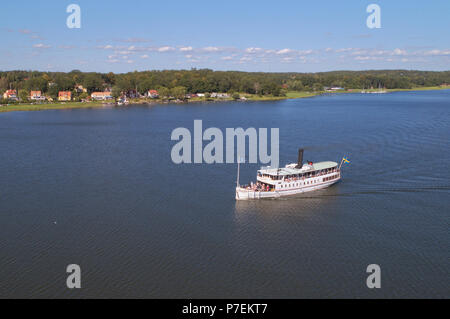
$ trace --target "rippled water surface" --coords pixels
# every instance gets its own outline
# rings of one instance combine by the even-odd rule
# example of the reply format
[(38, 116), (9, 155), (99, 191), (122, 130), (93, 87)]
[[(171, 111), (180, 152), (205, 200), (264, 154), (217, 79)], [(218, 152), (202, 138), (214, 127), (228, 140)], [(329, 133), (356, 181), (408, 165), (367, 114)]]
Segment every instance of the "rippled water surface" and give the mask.
[[(450, 275), (449, 197), (450, 193), (450, 90), (423, 92), (407, 92), (379, 95), (365, 94), (332, 95), (306, 99), (272, 102), (196, 104), (173, 106), (139, 106), (127, 108), (6, 113), (0, 116), (0, 297), (87, 297), (212, 298), (395, 297), (449, 297)], [(204, 127), (280, 127), (280, 163), (295, 162), (298, 146), (304, 146), (306, 159), (314, 161), (330, 160), (339, 161), (345, 154), (352, 162), (345, 167), (342, 182), (328, 189), (297, 196), (274, 200), (235, 202), (234, 195), (236, 165), (176, 165), (171, 162), (171, 131), (178, 127), (193, 128), (194, 119), (202, 119)], [(74, 291), (67, 290), (65, 268), (69, 264), (80, 264), (82, 271), (82, 290)], [(374, 291), (366, 288), (366, 266), (375, 263), (382, 268), (382, 289)], [(241, 165), (241, 182), (254, 180), (258, 165)]]

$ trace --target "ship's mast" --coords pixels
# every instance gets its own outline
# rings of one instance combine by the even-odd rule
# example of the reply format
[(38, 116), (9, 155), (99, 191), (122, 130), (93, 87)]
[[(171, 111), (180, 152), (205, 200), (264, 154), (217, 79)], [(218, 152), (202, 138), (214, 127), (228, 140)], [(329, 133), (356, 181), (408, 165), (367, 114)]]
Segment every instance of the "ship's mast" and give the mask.
[(237, 180), (237, 187), (240, 187), (239, 183), (240, 175), (240, 159), (238, 156), (238, 165)]

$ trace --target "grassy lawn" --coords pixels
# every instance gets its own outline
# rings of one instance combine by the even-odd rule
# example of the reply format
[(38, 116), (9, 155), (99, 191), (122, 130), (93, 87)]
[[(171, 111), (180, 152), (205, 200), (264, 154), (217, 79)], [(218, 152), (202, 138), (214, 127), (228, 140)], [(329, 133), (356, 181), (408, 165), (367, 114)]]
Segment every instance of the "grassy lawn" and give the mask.
[(410, 89), (389, 89), (386, 91), (390, 92), (405, 91), (416, 91), (431, 90), (435, 90), (450, 89), (450, 87), (432, 86), (434, 87), (418, 87)]
[(23, 111), (39, 111), (43, 110), (62, 109), (88, 108), (100, 107), (104, 104), (101, 102), (92, 102), (88, 103), (76, 102), (69, 102), (67, 103), (60, 103), (38, 104), (34, 105), (32, 104), (13, 104), (4, 106), (0, 106), (0, 113), (4, 112)]
[(320, 92), (303, 92), (291, 91), (287, 93), (286, 97), (290, 99), (291, 99), (303, 98), (316, 96), (322, 93)]

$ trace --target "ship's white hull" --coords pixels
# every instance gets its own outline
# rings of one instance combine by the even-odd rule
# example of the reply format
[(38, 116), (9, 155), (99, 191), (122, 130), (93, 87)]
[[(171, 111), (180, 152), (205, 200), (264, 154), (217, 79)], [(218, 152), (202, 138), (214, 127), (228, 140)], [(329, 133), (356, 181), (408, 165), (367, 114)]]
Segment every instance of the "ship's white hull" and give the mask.
[(326, 188), (340, 181), (340, 175), (339, 178), (330, 181), (318, 183), (317, 184), (309, 185), (306, 184), (299, 187), (294, 187), (290, 189), (283, 189), (271, 191), (259, 191), (249, 190), (244, 188), (238, 187), (236, 189), (236, 200), (248, 200), (270, 198), (277, 198), (285, 196), (294, 195)]

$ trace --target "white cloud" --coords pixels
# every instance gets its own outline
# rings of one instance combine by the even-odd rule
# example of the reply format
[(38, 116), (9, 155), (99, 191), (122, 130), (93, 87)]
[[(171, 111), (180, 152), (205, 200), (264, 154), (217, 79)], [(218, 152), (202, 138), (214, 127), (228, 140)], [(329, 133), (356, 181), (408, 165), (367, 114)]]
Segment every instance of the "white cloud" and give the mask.
[(393, 54), (396, 55), (405, 55), (408, 53), (406, 52), (407, 51), (398, 48), (394, 49)]
[(264, 50), (261, 48), (257, 48), (251, 47), (249, 48), (248, 48), (244, 50), (245, 52), (246, 53), (251, 54), (258, 53)]
[(202, 49), (202, 51), (207, 52), (218, 52), (221, 50), (217, 47), (209, 46), (211, 47), (206, 47)]
[(443, 50), (433, 49), (435, 50), (431, 50), (424, 52), (425, 57), (426, 56), (430, 56), (443, 55), (450, 55), (450, 49)]
[(131, 51), (123, 50), (125, 51), (116, 51), (116, 54), (123, 55), (129, 55), (134, 53)]
[(115, 39), (114, 41), (120, 42), (131, 43), (143, 43), (150, 42), (150, 40), (149, 39), (141, 38), (130, 38), (126, 39)]
[(309, 55), (315, 52), (312, 50), (302, 50), (297, 52), (302, 55)]
[(293, 62), (294, 58), (292, 57), (284, 57), (282, 60), (283, 63), (289, 63)]
[(46, 45), (42, 43), (38, 44), (33, 45), (33, 48), (44, 49), (50, 48), (52, 46), (50, 45)]
[(182, 52), (188, 52), (193, 50), (194, 49), (190, 46), (186, 46), (188, 47), (181, 47), (179, 50)]
[(146, 55), (142, 55), (141, 58), (144, 59), (148, 59), (149, 57), (149, 56), (145, 54)]
[(97, 49), (109, 50), (115, 48), (111, 45), (106, 45), (102, 46), (97, 46)]
[(275, 53), (280, 55), (283, 54), (285, 54), (292, 53), (293, 51), (293, 50), (286, 48), (281, 50), (280, 50)]
[(176, 50), (172, 47), (168, 46), (164, 46), (157, 49), (158, 52), (168, 52)]
[(341, 49), (336, 49), (335, 52), (338, 53), (347, 52), (355, 50), (358, 50), (355, 48), (339, 48)]

